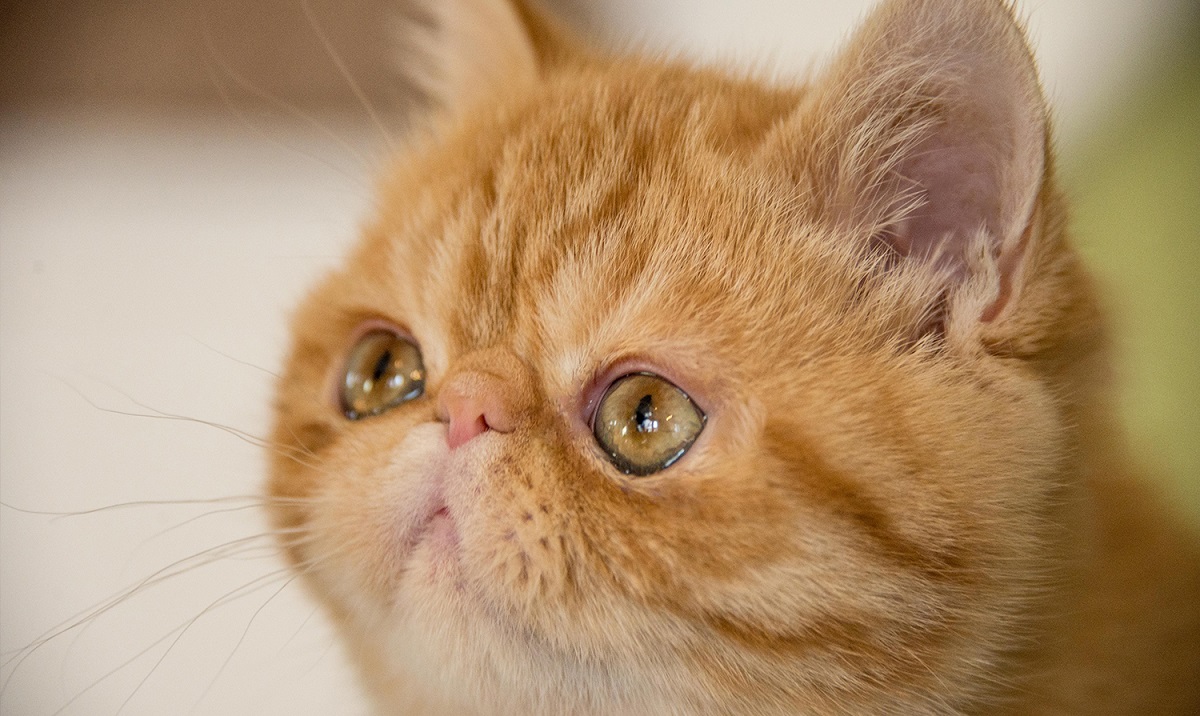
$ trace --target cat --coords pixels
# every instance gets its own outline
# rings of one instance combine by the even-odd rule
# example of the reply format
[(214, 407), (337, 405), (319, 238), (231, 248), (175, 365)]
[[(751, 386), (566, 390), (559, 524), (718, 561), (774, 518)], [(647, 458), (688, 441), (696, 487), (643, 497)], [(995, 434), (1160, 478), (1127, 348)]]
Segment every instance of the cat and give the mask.
[(806, 85), (776, 86), (719, 70), (593, 49), (544, 11), (522, 1), (464, 0), (428, 5), (406, 59), (425, 102), (381, 189), (379, 208), (349, 260), (320, 284), (294, 315), (294, 342), (277, 390), (273, 454), (267, 490), (284, 554), (337, 624), (378, 714), (943, 713), (1200, 714), (1200, 553), (1195, 536), (1137, 480), (1110, 407), (1106, 329), (1093, 284), (1067, 238), (1067, 208), (1055, 181), (1047, 107), (1020, 23), (1002, 0), (883, 0), (825, 69)]

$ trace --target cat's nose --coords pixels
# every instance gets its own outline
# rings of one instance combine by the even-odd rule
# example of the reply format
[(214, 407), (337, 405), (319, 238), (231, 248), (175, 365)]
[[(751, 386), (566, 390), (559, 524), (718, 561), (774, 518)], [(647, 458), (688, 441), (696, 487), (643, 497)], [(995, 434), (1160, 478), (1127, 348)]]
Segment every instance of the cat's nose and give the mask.
[(448, 424), (447, 441), (450, 448), (455, 449), (489, 430), (504, 433), (512, 432), (530, 407), (532, 382), (528, 368), (509, 351), (495, 349), (468, 356), (453, 368), (439, 391), (437, 411), (440, 420)]
[(498, 392), (502, 389), (496, 376), (475, 372), (461, 372), (445, 385), (440, 392), (438, 404), (438, 414), (440, 419), (448, 424), (447, 441), (451, 449), (456, 449), (473, 438), (489, 430), (500, 432), (509, 432), (513, 429), (511, 413)]

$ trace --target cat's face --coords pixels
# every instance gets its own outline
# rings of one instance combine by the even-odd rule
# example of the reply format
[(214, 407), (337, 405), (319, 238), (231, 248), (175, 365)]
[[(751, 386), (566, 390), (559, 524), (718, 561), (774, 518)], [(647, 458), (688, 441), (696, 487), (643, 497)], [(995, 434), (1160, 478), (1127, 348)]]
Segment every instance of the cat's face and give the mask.
[[(1003, 323), (1050, 324), (1044, 310), (1018, 312), (1004, 251), (1021, 251), (1048, 230), (1031, 199), (1041, 191), (1042, 173), (1013, 180), (1042, 149), (1004, 146), (993, 178), (943, 176), (945, 162), (895, 159), (896, 148), (936, 152), (988, 139), (988, 128), (914, 134), (862, 119), (884, 100), (855, 98), (853, 77), (875, 68), (854, 55), (820, 87), (785, 92), (652, 63), (594, 61), (527, 85), (442, 129), (403, 156), (382, 191), (381, 210), (346, 266), (323, 283), (297, 315), (295, 348), (280, 388), (275, 441), (297, 448), (275, 459), (269, 487), (289, 555), (337, 619), (379, 702), (397, 708), (514, 713), (661, 712), (668, 710), (903, 708), (968, 703), (985, 691), (986, 672), (1020, 639), (1021, 612), (1037, 590), (1046, 515), (1064, 453), (1063, 415), (1043, 372), (996, 347)], [(961, 255), (942, 260), (912, 247), (907, 185), (876, 180), (894, 174), (925, 187), (984, 185), (1023, 196), (987, 199), (976, 212), (956, 208), (927, 221), (939, 227), (963, 214), (994, 230), (998, 270), (969, 255), (982, 240), (970, 225)], [(373, 415), (349, 414), (345, 372), (380, 355), (360, 341), (373, 335), (403, 341), (408, 390)], [(629, 444), (606, 442), (596, 414), (604, 409), (636, 426), (651, 398), (687, 425), (645, 456)], [(928, 107), (939, 122), (956, 111), (927, 103), (888, 110), (897, 123)], [(609, 389), (628, 375), (654, 375), (624, 392)]]

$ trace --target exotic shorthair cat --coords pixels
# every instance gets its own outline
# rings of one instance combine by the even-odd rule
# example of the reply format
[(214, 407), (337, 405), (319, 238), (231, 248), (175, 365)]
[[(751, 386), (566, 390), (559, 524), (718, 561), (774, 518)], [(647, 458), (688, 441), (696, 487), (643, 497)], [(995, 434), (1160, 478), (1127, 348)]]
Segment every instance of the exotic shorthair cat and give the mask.
[(1089, 278), (1066, 237), (1064, 201), (1055, 184), (1045, 105), (1031, 54), (1011, 7), (999, 0), (884, 0), (826, 69), (805, 86), (776, 86), (713, 70), (593, 49), (525, 1), (428, 2), (409, 52), (428, 107), (381, 189), (379, 209), (347, 263), (312, 294), (294, 320), (295, 341), (278, 393), (275, 442), (291, 448), (274, 459), (268, 488), (286, 554), (337, 623), (379, 714), (1200, 714), (1200, 560), (1195, 537), (1134, 480), (1108, 400), (1105, 330)]

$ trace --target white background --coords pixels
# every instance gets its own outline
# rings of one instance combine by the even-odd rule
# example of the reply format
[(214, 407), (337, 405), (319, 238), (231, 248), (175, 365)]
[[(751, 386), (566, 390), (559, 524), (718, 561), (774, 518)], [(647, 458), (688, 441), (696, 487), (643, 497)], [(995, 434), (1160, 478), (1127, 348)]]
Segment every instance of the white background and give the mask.
[[(285, 317), (306, 286), (341, 255), (370, 209), (370, 178), (385, 159), (379, 134), (354, 107), (317, 117), (320, 128), (299, 117), (245, 115), (232, 106), (189, 111), (8, 106), (0, 115), (0, 500), (0, 643), (5, 661), (0, 711), (14, 716), (68, 714), (352, 714), (365, 712), (330, 630), (297, 585), (286, 581), (266, 539), (246, 541), (240, 553), (125, 597), (110, 610), (35, 650), (24, 649), (49, 629), (182, 558), (266, 530), (252, 499), (262, 481), (262, 453), (249, 440), (197, 421), (207, 421), (262, 436), (268, 424), (271, 383), (286, 343)], [(571, 9), (608, 40), (636, 41), (710, 60), (735, 61), (787, 77), (799, 73), (838, 44), (870, 2), (570, 1)], [(1136, 80), (1142, 55), (1179, 19), (1183, 3), (1111, 0), (1042, 0), (1023, 4), (1068, 146)], [(200, 499), (247, 495), (229, 503), (136, 506), (59, 519), (15, 510), (74, 511), (131, 501)], [(224, 606), (221, 596), (265, 576), (263, 588)]]

